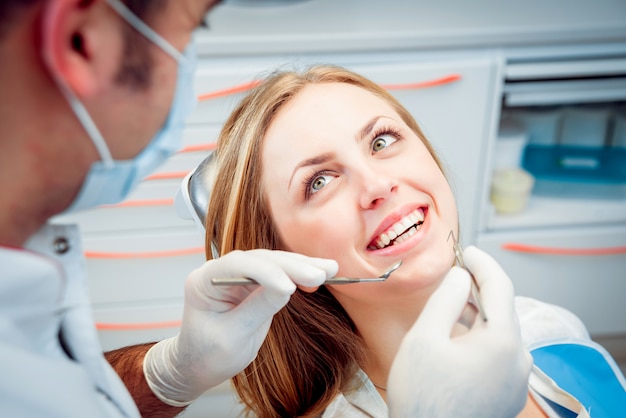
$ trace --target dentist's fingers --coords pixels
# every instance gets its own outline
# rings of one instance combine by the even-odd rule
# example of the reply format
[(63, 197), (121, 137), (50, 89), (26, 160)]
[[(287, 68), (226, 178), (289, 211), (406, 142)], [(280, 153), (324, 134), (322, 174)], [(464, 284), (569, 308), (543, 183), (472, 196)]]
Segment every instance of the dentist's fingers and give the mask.
[[(458, 322), (463, 325), (469, 329), (475, 324), (478, 317), (478, 310), (474, 303), (468, 302), (463, 310)], [(482, 317), (480, 320), (482, 321)]]
[(271, 252), (276, 258), (276, 260), (295, 284), (300, 286), (309, 287), (318, 287), (327, 279), (335, 276), (338, 270), (338, 265), (335, 260), (318, 258), (305, 256), (301, 254), (278, 251)]
[(320, 286), (326, 278), (331, 277), (336, 273), (338, 267), (336, 261), (325, 259), (309, 257), (299, 254), (280, 251), (264, 250), (251, 250), (249, 251), (233, 251), (217, 259), (207, 262), (203, 268), (203, 275), (209, 279), (219, 277), (231, 278), (238, 277), (247, 277), (251, 278), (261, 285), (280, 293), (291, 294), (295, 290), (293, 284), (297, 284), (305, 286)]
[(464, 269), (457, 267), (453, 267), (450, 271), (444, 278), (438, 288), (430, 297), (418, 319), (410, 333), (417, 335), (422, 335), (427, 334), (431, 337), (436, 338), (449, 339), (451, 331), (459, 319), (467, 305), (470, 291), (470, 286), (471, 280), (469, 274)]
[[(261, 327), (268, 326), (271, 319), (289, 301), (291, 294), (296, 290), (296, 284), (305, 286), (318, 287), (328, 278), (334, 276), (338, 268), (337, 263), (333, 260), (306, 257), (299, 254), (277, 251), (260, 250), (251, 255), (251, 251), (246, 254), (248, 263), (256, 264), (255, 272), (247, 275), (253, 279), (261, 286), (250, 287), (255, 289), (236, 307), (224, 315), (243, 316), (248, 318), (248, 325), (254, 327)], [(282, 286), (276, 287), (276, 283), (288, 283), (288, 286)]]
[[(480, 288), (481, 299), (487, 315), (490, 319), (493, 316), (495, 321), (502, 314), (513, 315), (514, 311), (514, 288), (508, 276), (496, 261), (486, 253), (473, 246), (468, 246), (463, 253), (465, 263), (467, 267), (473, 274)], [(495, 314), (490, 316), (490, 311)]]

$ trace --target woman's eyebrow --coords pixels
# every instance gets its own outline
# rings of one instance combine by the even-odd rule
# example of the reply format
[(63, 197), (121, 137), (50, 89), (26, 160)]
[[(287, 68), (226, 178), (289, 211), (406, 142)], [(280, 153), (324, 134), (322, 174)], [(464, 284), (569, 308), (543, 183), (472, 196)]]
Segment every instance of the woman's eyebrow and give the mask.
[(369, 135), (373, 129), (378, 120), (384, 116), (375, 116), (365, 125), (363, 127), (358, 133), (356, 138), (358, 142), (359, 141), (369, 136)]
[(302, 168), (317, 165), (322, 164), (331, 160), (335, 158), (336, 154), (333, 152), (327, 152), (311, 158), (305, 160), (296, 165), (293, 171), (288, 184), (288, 190), (291, 186), (291, 183), (297, 171)]

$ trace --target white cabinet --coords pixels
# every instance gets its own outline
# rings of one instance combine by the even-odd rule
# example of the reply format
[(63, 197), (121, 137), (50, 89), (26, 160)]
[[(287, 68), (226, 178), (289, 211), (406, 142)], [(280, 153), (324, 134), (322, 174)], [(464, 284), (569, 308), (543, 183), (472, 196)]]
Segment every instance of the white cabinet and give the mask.
[[(523, 211), (513, 214), (498, 214), (489, 200), (491, 169), (499, 162), (495, 150), (504, 137), (496, 135), (490, 138), (488, 144), (477, 245), (494, 256), (514, 281), (516, 293), (564, 306), (579, 316), (594, 337), (626, 335), (626, 160), (610, 167), (608, 162), (626, 156), (626, 152), (617, 137), (626, 99), (626, 44), (605, 49), (573, 48), (566, 52), (527, 49), (505, 57), (502, 85), (501, 111), (509, 120), (517, 118), (526, 136), (527, 147), (525, 157), (518, 163), (535, 174), (535, 186), (527, 206)], [(550, 158), (531, 161), (530, 149), (543, 152)]]

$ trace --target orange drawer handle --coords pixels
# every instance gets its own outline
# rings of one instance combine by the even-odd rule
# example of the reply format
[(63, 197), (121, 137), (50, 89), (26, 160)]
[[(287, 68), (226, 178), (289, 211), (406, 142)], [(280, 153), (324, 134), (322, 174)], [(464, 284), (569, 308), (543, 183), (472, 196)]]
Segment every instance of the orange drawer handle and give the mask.
[(132, 207), (155, 206), (166, 206), (174, 204), (174, 199), (170, 198), (166, 199), (155, 199), (135, 200), (131, 200), (122, 202), (117, 204), (109, 205), (104, 205), (101, 207)]
[[(155, 180), (172, 179), (176, 179), (185, 177), (189, 173), (186, 171), (184, 172), (169, 172), (159, 173), (148, 176), (143, 179), (145, 180)], [(213, 142), (214, 143), (210, 143), (188, 146), (183, 148), (177, 153), (186, 153), (202, 151), (212, 151), (216, 149), (217, 144)]]
[(253, 80), (253, 81), (239, 85), (207, 93), (199, 95), (198, 98), (199, 101), (204, 101), (227, 96), (247, 91), (259, 85), (263, 81), (259, 80)]
[(556, 255), (579, 255), (586, 256), (605, 255), (626, 254), (626, 246), (622, 246), (601, 248), (569, 248), (547, 247), (538, 246), (515, 243), (506, 243), (501, 246), (504, 250), (517, 252), (537, 254)]
[(174, 257), (198, 254), (204, 254), (206, 248), (202, 247), (194, 247), (196, 248), (191, 248), (176, 250), (159, 251), (149, 252), (109, 252), (85, 251), (84, 254), (86, 258), (97, 259), (121, 259), (144, 258), (153, 258)]
[(196, 145), (192, 145), (182, 148), (178, 153), (196, 152), (199, 151), (211, 151), (216, 149), (217, 145), (217, 143), (213, 142), (209, 143)]
[(452, 83), (457, 81), (461, 79), (461, 74), (451, 74), (442, 77), (430, 80), (419, 82), (403, 84), (384, 84), (380, 86), (388, 90), (409, 90), (426, 88), (439, 86)]
[(167, 172), (154, 174), (144, 178), (144, 181), (159, 180), (177, 179), (181, 179), (185, 177), (188, 173), (188, 171), (181, 171), (179, 172)]
[(118, 331), (141, 330), (179, 327), (183, 321), (179, 320), (175, 320), (173, 321), (168, 321), (149, 323), (118, 323), (96, 322), (96, 330), (107, 331)]

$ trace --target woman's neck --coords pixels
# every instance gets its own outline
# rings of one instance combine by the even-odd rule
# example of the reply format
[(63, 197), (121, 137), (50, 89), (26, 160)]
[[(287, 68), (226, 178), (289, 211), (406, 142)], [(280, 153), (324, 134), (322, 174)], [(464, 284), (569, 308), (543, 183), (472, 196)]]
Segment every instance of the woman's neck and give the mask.
[[(414, 324), (431, 294), (434, 289), (425, 289), (420, 293), (413, 294), (409, 297), (404, 296), (395, 300), (385, 300), (378, 303), (359, 303), (355, 301), (340, 300), (342, 305), (353, 321), (366, 347), (366, 356), (365, 363), (360, 365), (363, 370), (378, 388), (384, 399), (386, 393), (379, 387), (386, 388), (389, 372), (395, 356), (404, 337)], [(460, 324), (454, 332), (462, 333), (464, 329)]]

